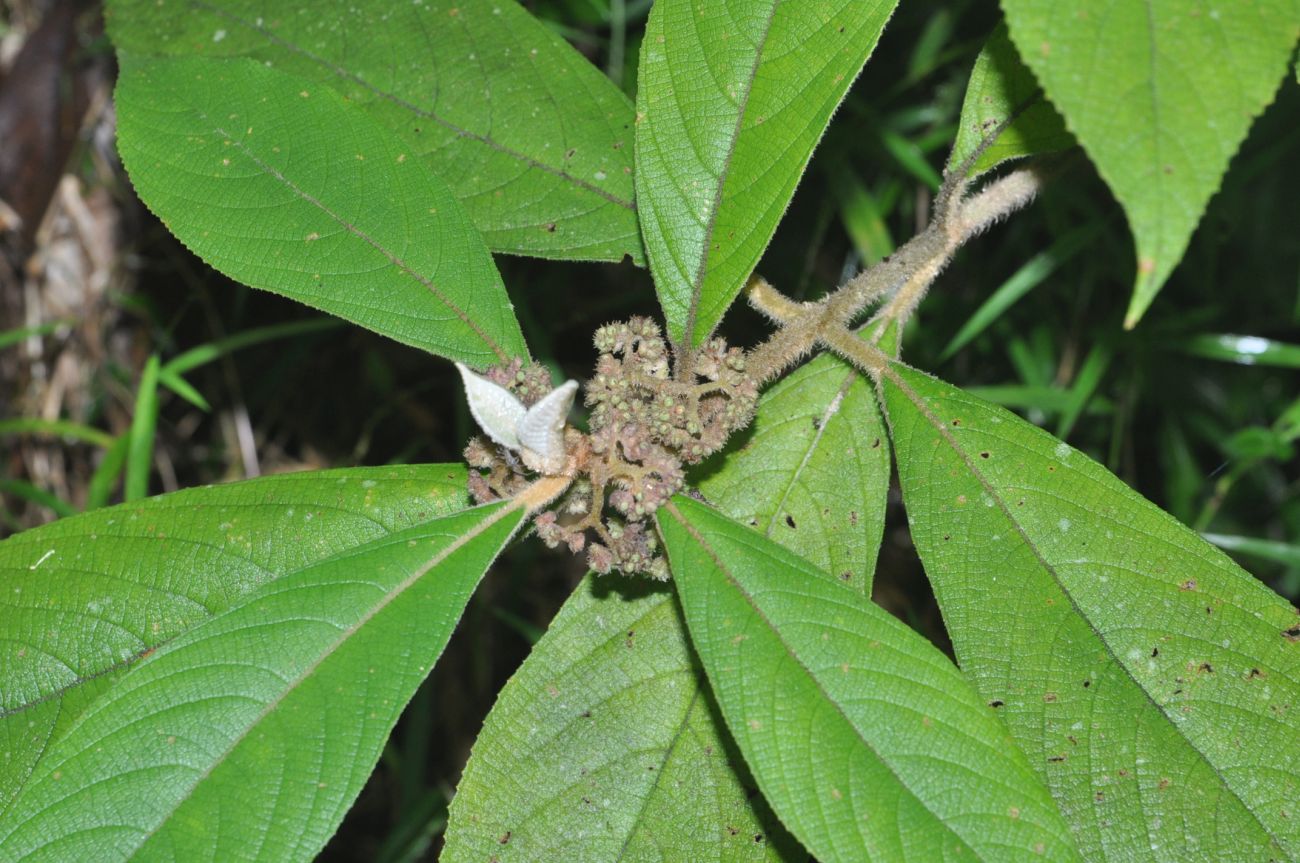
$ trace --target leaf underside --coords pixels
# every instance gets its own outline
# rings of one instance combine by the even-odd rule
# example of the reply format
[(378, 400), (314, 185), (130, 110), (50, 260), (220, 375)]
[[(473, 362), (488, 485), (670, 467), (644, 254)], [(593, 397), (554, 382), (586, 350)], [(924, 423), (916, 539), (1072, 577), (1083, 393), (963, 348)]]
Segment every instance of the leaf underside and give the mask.
[(676, 602), (669, 588), (645, 582), (587, 576), (572, 595), (498, 699), (477, 741), (453, 800), (443, 860), (447, 862), (492, 860), (509, 861), (770, 861), (803, 859), (765, 807), (748, 777), (737, 776), (732, 765), (743, 765), (728, 738), (692, 653)]
[(436, 661), (478, 580), (523, 518), (520, 507), (499, 503), (433, 519), (269, 582), (225, 611), (159, 649), (103, 694), (47, 753), (0, 823), (0, 858), (29, 860), (116, 859), (310, 860), (324, 845), (366, 780), (403, 706)]
[(884, 389), (911, 531), (942, 609), (961, 667), (1000, 715), (1049, 787), (1089, 859), (1223, 860), (1300, 858), (1300, 618), (1295, 609), (1185, 527), (1135, 493), (1096, 463), (1038, 428), (920, 372), (897, 365), (887, 373)]
[(679, 496), (658, 518), (692, 639), (728, 725), (767, 799), (787, 827), (821, 861), (1077, 860), (1065, 825), (1027, 761), (957, 669), (932, 645), (861, 595), (766, 538), (697, 502)]
[(0, 541), (0, 630), (6, 638), (0, 657), (0, 752), (0, 810), (7, 806), (51, 743), (65, 732), (91, 701), (149, 653), (225, 609), (256, 588), (283, 575), (424, 520), (466, 507), (466, 469), (460, 465), (347, 469), (284, 475), (179, 492), (65, 519)]
[(1121, 0), (1004, 0), (1003, 5), (1011, 36), (1022, 56), (1123, 207), (1137, 243), (1138, 271), (1125, 325), (1135, 325), (1180, 259), (1201, 216), (1253, 120), (1274, 97), (1300, 34), (1300, 20), (1294, 0), (1218, 3), (1153, 0), (1137, 3)]

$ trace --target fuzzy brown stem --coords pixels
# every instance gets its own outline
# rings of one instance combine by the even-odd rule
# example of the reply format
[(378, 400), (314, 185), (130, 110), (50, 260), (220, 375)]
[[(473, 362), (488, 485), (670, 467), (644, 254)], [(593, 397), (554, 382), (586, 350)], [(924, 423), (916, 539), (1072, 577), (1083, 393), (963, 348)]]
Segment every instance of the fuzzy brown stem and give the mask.
[(549, 504), (568, 488), (574, 478), (570, 476), (557, 475), (553, 476), (543, 476), (521, 491), (514, 498), (515, 504), (524, 506), (529, 514), (536, 512)]
[(1011, 214), (1032, 202), (1045, 184), (1046, 173), (1036, 166), (1031, 166), (1010, 173), (989, 184), (962, 204), (958, 224), (958, 246)]
[(788, 298), (760, 276), (754, 274), (746, 287), (746, 296), (751, 306), (762, 314), (779, 324), (786, 324), (801, 314), (805, 306)]
[(842, 326), (829, 327), (821, 334), (820, 341), (828, 348), (845, 359), (874, 380), (878, 380), (890, 363), (890, 358), (882, 351), (874, 345), (861, 339), (857, 334)]

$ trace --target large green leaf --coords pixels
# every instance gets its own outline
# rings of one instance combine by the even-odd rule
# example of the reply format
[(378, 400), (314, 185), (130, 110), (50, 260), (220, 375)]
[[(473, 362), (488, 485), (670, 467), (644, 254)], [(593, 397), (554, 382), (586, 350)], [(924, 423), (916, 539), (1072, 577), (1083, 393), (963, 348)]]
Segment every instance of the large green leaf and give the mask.
[(825, 353), (774, 385), (760, 400), (754, 422), (737, 451), (727, 453), (718, 467), (699, 479), (699, 490), (724, 513), (754, 528), (870, 596), (876, 558), (883, 531), (890, 475), (890, 462), (887, 437), (872, 386), (848, 364)]
[(0, 541), (0, 681), (0, 812), (13, 799), (48, 746), (78, 718), (86, 705), (152, 651), (213, 616), (265, 582), (393, 532), (468, 506), (465, 469), (460, 465), (349, 469), (284, 475), (174, 493), (59, 521)]
[(1289, 605), (1189, 530), (1139, 496), (1089, 458), (1011, 414), (914, 370), (893, 366), (883, 384), (913, 536), (942, 607), (962, 667), (1001, 716), (1047, 782), (1086, 854), (1092, 859), (1233, 860), (1300, 860), (1300, 618)]
[(363, 3), (335, 0), (293, 6), (259, 0), (116, 0), (109, 5), (110, 30), (118, 48), (131, 54), (226, 57), (249, 56), (338, 91), (402, 139), (411, 157), (423, 162), (450, 186), (494, 251), (554, 258), (618, 260), (627, 255), (642, 261), (632, 182), (632, 107), (628, 99), (590, 63), (512, 0), (430, 0), (414, 3)]
[(749, 798), (752, 793), (732, 768), (742, 764), (724, 730), (690, 649), (678, 606), (667, 586), (651, 588), (648, 582), (589, 578), (582, 582), (500, 696), (478, 739), (453, 801), (443, 861), (653, 861), (752, 861), (784, 859), (779, 848), (790, 841), (768, 813), (761, 819)]
[(1259, 0), (1219, 3), (1182, 0), (1003, 0), (1011, 37), (1044, 89), (1125, 210), (1137, 243), (1138, 270), (1126, 325), (1135, 325), (1183, 254), (1192, 233), (1255, 116), (1269, 103), (1281, 82), (1300, 31), (1300, 8), (1294, 0)]
[(64, 737), (54, 743), (0, 823), (0, 858), (36, 861), (146, 859), (309, 860), (324, 844), (363, 785), (406, 701), (437, 659), (481, 575), (522, 520), (522, 506), (504, 502), (432, 519), (267, 583), (225, 611), (158, 649), (91, 705)]
[(831, 115), (874, 47), (897, 0), (831, 0), (819, 3), (766, 0), (657, 0), (651, 12), (641, 53), (636, 129), (637, 197), (645, 243), (671, 339), (693, 345), (708, 338), (760, 258)]
[(1021, 60), (1010, 40), (1005, 25), (999, 25), (987, 41), (977, 58), (966, 91), (956, 138), (947, 167), (952, 170), (971, 156), (998, 126), (1014, 116), (1012, 121), (972, 164), (968, 176), (972, 178), (1008, 160), (1075, 147), (1075, 141), (1051, 103), (1043, 98), (1037, 80)]
[(989, 709), (952, 663), (927, 641), (862, 596), (780, 546), (699, 503), (679, 496), (658, 518), (691, 635), (727, 723), (768, 801), (787, 827), (821, 861), (1076, 860), (1067, 829), (1040, 780)]
[(332, 90), (251, 60), (170, 59), (144, 61), (122, 55), (123, 74), (116, 91), (121, 154), (140, 198), (198, 255), (232, 278), (291, 298), (355, 322), (407, 344), (478, 366), (528, 354), (517, 320), (491, 256), (454, 196), (421, 160), (409, 157), (405, 143)]

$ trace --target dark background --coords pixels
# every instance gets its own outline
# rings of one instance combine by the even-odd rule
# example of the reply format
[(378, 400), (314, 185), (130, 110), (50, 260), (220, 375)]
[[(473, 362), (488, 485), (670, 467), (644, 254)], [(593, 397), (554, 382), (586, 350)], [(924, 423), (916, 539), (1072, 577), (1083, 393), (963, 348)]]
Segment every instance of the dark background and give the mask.
[[(1134, 271), (1134, 254), (1122, 212), (1083, 158), (1032, 207), (970, 244), (938, 282), (905, 337), (907, 361), (1012, 407), (1090, 454), (1184, 522), (1204, 532), (1266, 541), (1240, 562), (1294, 602), (1300, 595), (1300, 472), (1293, 441), (1300, 433), (1300, 158), (1300, 87), (1289, 74), (1274, 105), (1257, 121), (1171, 280), (1135, 331), (1121, 329)], [(190, 255), (135, 199), (113, 151), (112, 56), (94, 3), (6, 0), (0, 6), (0, 336), (21, 327), (62, 321), (59, 327), (0, 348), (0, 418), (69, 419), (119, 436), (129, 428), (143, 364), (258, 327), (319, 318), (304, 306), (233, 283)], [(211, 406), (206, 412), (163, 389), (150, 492), (273, 472), (340, 466), (457, 460), (471, 425), (450, 364), (341, 323), (228, 353), (188, 377)], [(953, 134), (970, 66), (997, 16), (992, 3), (903, 4), (823, 141), (759, 270), (778, 287), (800, 298), (817, 297), (923, 226)], [(580, 560), (517, 542), (487, 577), (430, 681), (416, 694), (372, 780), (325, 853), (325, 860), (431, 860), (459, 772), (495, 695), (583, 573)], [(497, 256), (534, 354), (554, 362), (556, 376), (585, 377), (594, 358), (589, 336), (599, 323), (656, 310), (649, 275), (629, 265), (564, 264)], [(85, 507), (102, 446), (47, 434), (0, 434), (0, 537)], [(633, 94), (637, 52), (649, 3), (642, 0), (540, 0), (526, 4)], [(910, 543), (895, 487), (876, 585), (876, 600), (946, 648), (939, 616)], [(1070, 233), (1092, 227), (1096, 237), (949, 359), (944, 348), (980, 305), (1022, 266)], [(1206, 356), (1205, 338), (1224, 333), (1271, 338), (1297, 346), (1269, 366)], [(767, 330), (743, 305), (722, 324), (729, 340), (752, 345)]]

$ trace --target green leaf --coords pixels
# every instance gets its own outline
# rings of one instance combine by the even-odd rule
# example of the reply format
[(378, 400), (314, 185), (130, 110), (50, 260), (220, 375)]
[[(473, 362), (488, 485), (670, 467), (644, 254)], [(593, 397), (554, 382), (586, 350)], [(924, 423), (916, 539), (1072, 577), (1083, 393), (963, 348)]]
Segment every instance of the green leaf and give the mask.
[(58, 517), (68, 517), (74, 515), (77, 511), (75, 507), (52, 493), (23, 480), (0, 478), (0, 493), (7, 493), (49, 509)]
[(679, 496), (657, 516), (692, 638), (727, 723), (769, 803), (791, 831), (821, 861), (1076, 860), (1065, 825), (1039, 779), (993, 715), (950, 661), (920, 636), (862, 596), (780, 546), (696, 502)]
[(1203, 538), (1214, 545), (1227, 551), (1249, 555), (1293, 567), (1300, 567), (1300, 544), (1291, 543), (1245, 536), (1204, 533)]
[(116, 92), (120, 150), (138, 194), (177, 236), (198, 255), (232, 278), (291, 298), (355, 322), (409, 345), (481, 367), (528, 353), (493, 259), (453, 195), (420, 160), (410, 157), (404, 143), (330, 89), (250, 60), (181, 59), (142, 61), (123, 54), (123, 73)]
[(965, 94), (957, 136), (948, 163), (948, 170), (954, 170), (974, 154), (995, 128), (1014, 115), (1014, 119), (970, 166), (967, 176), (973, 178), (1008, 160), (1072, 148), (1077, 144), (1051, 103), (1042, 98), (1040, 87), (1032, 72), (1024, 65), (1011, 42), (1004, 22), (991, 34), (977, 58)]
[(1272, 99), (1285, 73), (1300, 31), (1295, 0), (1219, 3), (1159, 0), (1137, 3), (1126, 0), (1004, 0), (1003, 7), (1014, 44), (1124, 209), (1137, 242), (1138, 272), (1125, 326), (1135, 326), (1179, 260), (1201, 216), (1253, 120)]
[(364, 783), (404, 705), (435, 663), (479, 578), (524, 518), (521, 504), (502, 502), (437, 518), (355, 548), (261, 586), (227, 610), (158, 649), (91, 705), (64, 737), (54, 743), (0, 823), (0, 858), (28, 860), (117, 859), (309, 860), (322, 848)]
[(145, 497), (148, 492), (148, 483), (153, 463), (153, 450), (159, 413), (157, 393), (161, 361), (156, 353), (149, 358), (142, 372), (138, 386), (128, 438), (124, 496), (126, 501), (134, 501)]
[(16, 345), (30, 338), (53, 334), (61, 328), (69, 327), (72, 322), (66, 320), (50, 321), (43, 324), (0, 331), (0, 350)]
[(1001, 716), (1046, 781), (1089, 859), (1237, 860), (1300, 859), (1300, 687), (1300, 617), (1287, 603), (1177, 521), (1146, 501), (1093, 461), (1034, 426), (915, 370), (895, 365), (885, 376), (885, 396), (912, 534), (937, 595), (961, 666)]
[(830, 169), (831, 190), (839, 204), (840, 221), (866, 266), (873, 266), (893, 253), (896, 247), (885, 218), (886, 208), (882, 206), (876, 195), (865, 185), (851, 165), (846, 160)]
[(17, 435), (28, 434), (71, 439), (104, 448), (112, 447), (115, 439), (108, 433), (96, 428), (68, 420), (48, 420), (32, 417), (23, 417), (0, 421), (0, 435)]
[(465, 468), (459, 465), (351, 469), (282, 475), (171, 494), (78, 516), (13, 536), (0, 543), (0, 631), (6, 635), (0, 655), (0, 751), (0, 810), (9, 803), (49, 744), (73, 723), (87, 703), (146, 655), (218, 613), (261, 584), (422, 521), (464, 508), (468, 503)]
[(118, 436), (105, 452), (99, 464), (95, 469), (87, 485), (86, 494), (86, 510), (93, 510), (105, 506), (120, 475), (124, 466), (130, 441), (129, 433)]
[(323, 317), (248, 329), (230, 336), (186, 350), (164, 364), (162, 371), (176, 375), (181, 375), (242, 349), (271, 341), (290, 338), (330, 330), (340, 326), (340, 322), (332, 318)]
[(636, 145), (637, 199), (647, 252), (672, 341), (694, 346), (706, 340), (757, 264), (835, 108), (872, 51), (897, 0), (832, 0), (818, 4), (774, 0), (658, 0), (652, 8), (643, 45), (638, 81)]
[(158, 383), (202, 411), (207, 412), (211, 411), (211, 406), (198, 390), (182, 377), (164, 366), (158, 373)]
[(588, 577), (578, 587), (514, 677), (502, 691), (477, 740), (454, 799), (443, 861), (655, 861), (751, 861), (784, 859), (777, 846), (790, 841), (768, 812), (764, 821), (751, 804), (752, 780), (739, 778), (733, 766), (744, 767), (727, 736), (690, 649), (680, 612), (670, 589), (644, 581)]
[(891, 468), (886, 433), (871, 384), (841, 359), (824, 353), (777, 383), (761, 396), (752, 430), (745, 432), (740, 449), (728, 452), (718, 469), (698, 479), (698, 489), (719, 509), (737, 521), (747, 524), (869, 596), (883, 530)]
[[(405, 142), (405, 152), (445, 180), (494, 251), (551, 258), (643, 261), (632, 185), (632, 107), (627, 97), (582, 56), (512, 0), (440, 0), (395, 4), (324, 0), (292, 7), (251, 0), (113, 0), (108, 13), (113, 39), (121, 50), (136, 54), (253, 58), (339, 92)], [(413, 189), (414, 198), (445, 212), (438, 197)]]

